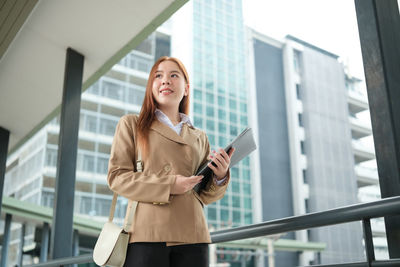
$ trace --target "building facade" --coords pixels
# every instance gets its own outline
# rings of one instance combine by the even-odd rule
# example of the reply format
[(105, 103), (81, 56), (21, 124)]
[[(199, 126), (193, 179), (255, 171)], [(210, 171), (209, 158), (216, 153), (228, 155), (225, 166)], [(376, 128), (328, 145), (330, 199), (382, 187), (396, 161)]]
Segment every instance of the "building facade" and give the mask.
[[(291, 36), (287, 36), (284, 41), (277, 41), (249, 29), (249, 42), (254, 55), (254, 73), (258, 118), (261, 169), (263, 204), (263, 219), (268, 220), (330, 209), (357, 203), (358, 186), (355, 171), (356, 161), (349, 119), (348, 94), (346, 87), (346, 78), (342, 64), (338, 60), (338, 56)], [(362, 228), (359, 222), (290, 233), (287, 237), (303, 241), (315, 241), (327, 243), (326, 249), (319, 254), (305, 252), (298, 254), (285, 252), (277, 255), (278, 266), (306, 265), (316, 263), (337, 263), (363, 260)]]

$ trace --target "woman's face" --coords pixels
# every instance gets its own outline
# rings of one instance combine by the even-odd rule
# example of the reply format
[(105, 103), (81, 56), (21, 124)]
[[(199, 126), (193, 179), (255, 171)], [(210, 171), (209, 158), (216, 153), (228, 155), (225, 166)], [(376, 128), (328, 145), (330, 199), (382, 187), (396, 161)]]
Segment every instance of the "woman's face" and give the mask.
[(160, 109), (167, 108), (174, 108), (179, 109), (179, 105), (183, 97), (187, 95), (188, 93), (189, 86), (186, 82), (183, 73), (175, 62), (171, 61), (164, 61), (159, 64), (157, 69), (153, 78), (153, 83), (152, 90), (153, 96), (157, 103)]

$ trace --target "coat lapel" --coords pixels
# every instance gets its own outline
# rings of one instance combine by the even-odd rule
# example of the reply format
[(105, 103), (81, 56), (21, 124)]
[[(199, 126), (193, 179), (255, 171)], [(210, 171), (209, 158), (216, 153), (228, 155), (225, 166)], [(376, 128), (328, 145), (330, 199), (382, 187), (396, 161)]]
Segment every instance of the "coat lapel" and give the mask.
[(150, 128), (155, 131), (167, 138), (175, 142), (183, 144), (188, 144), (186, 140), (181, 136), (176, 133), (176, 132), (166, 125), (155, 119), (152, 124)]
[(182, 130), (181, 135), (184, 140), (189, 144), (195, 144), (197, 140), (200, 136), (199, 132), (195, 130), (195, 129), (191, 127), (187, 124), (184, 124), (182, 128)]

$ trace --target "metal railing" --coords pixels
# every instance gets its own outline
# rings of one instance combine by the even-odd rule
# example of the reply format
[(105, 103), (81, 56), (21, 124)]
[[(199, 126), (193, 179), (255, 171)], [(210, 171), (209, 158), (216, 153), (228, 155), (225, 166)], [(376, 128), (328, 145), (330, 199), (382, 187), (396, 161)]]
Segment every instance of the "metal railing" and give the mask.
[[(357, 204), (329, 210), (327, 211), (312, 213), (303, 215), (284, 218), (246, 226), (217, 231), (211, 233), (212, 243), (218, 243), (244, 239), (302, 230), (357, 221), (362, 221), (365, 242), (366, 258), (366, 262), (356, 262), (325, 265), (313, 265), (314, 267), (319, 266), (329, 267), (348, 266), (366, 267), (369, 266), (375, 267), (384, 266), (400, 266), (400, 259), (392, 259), (379, 261), (375, 260), (370, 219), (387, 216), (400, 214), (400, 197), (392, 197), (368, 203)], [(60, 266), (68, 264), (86, 263), (93, 262), (91, 254), (55, 260), (33, 265), (29, 267), (47, 267)]]

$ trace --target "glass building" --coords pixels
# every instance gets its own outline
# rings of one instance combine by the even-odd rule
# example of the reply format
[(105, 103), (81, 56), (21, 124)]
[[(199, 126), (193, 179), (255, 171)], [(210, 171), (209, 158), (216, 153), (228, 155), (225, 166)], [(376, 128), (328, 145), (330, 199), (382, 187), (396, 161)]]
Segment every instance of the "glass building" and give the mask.
[[(245, 50), (244, 28), (242, 16), (242, 1), (206, 1), (194, 0), (193, 5), (193, 66), (192, 70), (193, 114), (194, 125), (205, 130), (209, 139), (211, 148), (216, 150), (220, 147), (224, 147), (244, 129), (249, 124), (248, 103), (248, 93), (246, 85)], [(253, 212), (251, 182), (250, 159), (247, 158), (231, 169), (231, 183), (225, 196), (222, 200), (207, 207), (206, 212), (209, 224), (215, 228), (234, 227), (253, 223)]]

